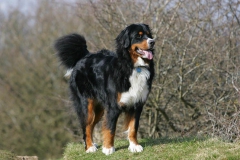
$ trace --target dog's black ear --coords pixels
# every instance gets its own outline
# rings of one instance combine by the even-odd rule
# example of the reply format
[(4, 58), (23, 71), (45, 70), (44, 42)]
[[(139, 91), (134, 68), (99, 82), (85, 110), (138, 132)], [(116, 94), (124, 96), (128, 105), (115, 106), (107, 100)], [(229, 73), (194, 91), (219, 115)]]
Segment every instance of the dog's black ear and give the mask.
[(126, 28), (122, 31), (121, 32), (118, 36), (117, 35), (116, 42), (118, 46), (119, 44), (125, 48), (128, 48), (130, 44), (130, 39), (128, 33), (129, 35), (129, 31), (128, 28)]

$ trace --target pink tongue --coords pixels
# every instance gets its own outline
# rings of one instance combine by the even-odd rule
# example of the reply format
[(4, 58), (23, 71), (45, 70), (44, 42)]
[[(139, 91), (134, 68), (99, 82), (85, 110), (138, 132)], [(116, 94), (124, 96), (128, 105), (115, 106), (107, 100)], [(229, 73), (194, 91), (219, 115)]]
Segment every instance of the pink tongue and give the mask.
[(143, 57), (144, 58), (146, 58), (150, 60), (153, 58), (152, 52), (150, 51), (143, 50), (143, 54), (144, 52)]

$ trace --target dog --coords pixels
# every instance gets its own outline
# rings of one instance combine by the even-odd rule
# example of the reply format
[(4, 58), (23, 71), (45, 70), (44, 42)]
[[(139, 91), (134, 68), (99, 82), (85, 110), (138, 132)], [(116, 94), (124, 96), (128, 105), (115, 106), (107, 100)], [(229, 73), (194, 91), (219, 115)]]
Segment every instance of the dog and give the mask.
[(85, 38), (81, 35), (75, 33), (64, 36), (56, 40), (54, 46), (60, 60), (68, 70), (67, 75), (71, 75), (69, 81), (71, 98), (81, 125), (83, 133), (83, 139), (85, 143), (85, 149), (87, 153), (96, 152), (97, 150), (97, 145), (93, 142), (92, 137), (94, 126), (103, 118), (102, 132), (103, 136), (103, 141), (102, 152), (106, 155), (112, 154), (115, 150), (114, 145), (114, 138), (116, 129), (116, 125), (118, 118), (121, 113), (125, 113), (125, 125), (128, 135), (129, 145), (128, 149), (132, 152), (143, 152), (143, 147), (137, 142), (137, 133), (139, 125), (139, 121), (142, 110), (151, 89), (152, 82), (154, 75), (154, 65), (153, 61), (154, 51), (154, 46), (155, 42), (152, 36), (151, 30), (149, 26), (145, 24), (131, 24), (121, 31), (115, 40), (116, 42), (116, 53), (105, 49), (101, 50), (96, 53), (91, 53), (88, 51)]

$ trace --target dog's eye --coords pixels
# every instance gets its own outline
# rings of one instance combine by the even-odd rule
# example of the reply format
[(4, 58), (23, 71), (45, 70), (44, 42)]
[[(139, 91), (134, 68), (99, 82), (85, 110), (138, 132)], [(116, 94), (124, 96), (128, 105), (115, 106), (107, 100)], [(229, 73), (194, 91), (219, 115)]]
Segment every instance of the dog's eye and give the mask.
[(138, 34), (137, 34), (136, 38), (142, 38), (142, 35)]

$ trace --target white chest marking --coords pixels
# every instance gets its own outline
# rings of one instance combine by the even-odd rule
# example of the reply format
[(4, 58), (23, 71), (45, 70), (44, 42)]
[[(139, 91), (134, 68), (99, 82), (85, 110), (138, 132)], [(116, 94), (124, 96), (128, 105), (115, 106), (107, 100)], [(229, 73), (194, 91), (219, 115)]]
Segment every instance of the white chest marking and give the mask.
[(147, 98), (149, 91), (149, 87), (147, 83), (147, 79), (148, 80), (150, 76), (150, 72), (145, 68), (142, 67), (141, 70), (141, 72), (137, 72), (137, 71), (135, 68), (132, 73), (132, 74), (129, 79), (131, 86), (127, 92), (123, 92), (121, 95), (120, 102), (121, 103), (125, 104), (126, 106), (130, 106), (138, 102), (145, 102)]
[(138, 57), (136, 63), (135, 62), (134, 67), (143, 66), (150, 66), (148, 64), (144, 62), (142, 58)]

